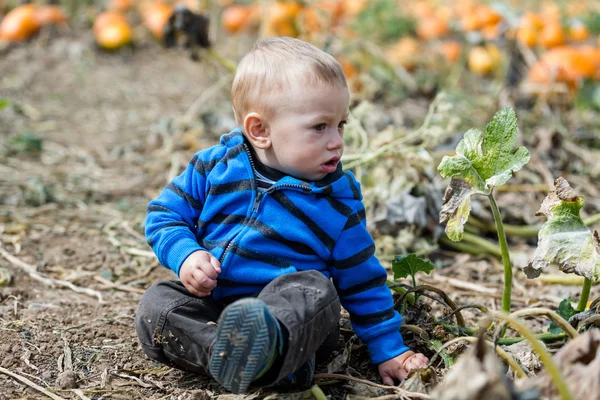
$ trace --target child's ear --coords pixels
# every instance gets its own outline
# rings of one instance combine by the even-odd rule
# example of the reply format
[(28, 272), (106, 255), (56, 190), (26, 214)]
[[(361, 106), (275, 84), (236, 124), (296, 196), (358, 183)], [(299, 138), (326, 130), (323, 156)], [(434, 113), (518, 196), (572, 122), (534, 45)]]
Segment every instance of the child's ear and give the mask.
[(252, 112), (247, 114), (244, 120), (244, 131), (248, 139), (255, 148), (265, 150), (271, 147), (271, 141), (268, 127), (264, 118), (258, 113)]

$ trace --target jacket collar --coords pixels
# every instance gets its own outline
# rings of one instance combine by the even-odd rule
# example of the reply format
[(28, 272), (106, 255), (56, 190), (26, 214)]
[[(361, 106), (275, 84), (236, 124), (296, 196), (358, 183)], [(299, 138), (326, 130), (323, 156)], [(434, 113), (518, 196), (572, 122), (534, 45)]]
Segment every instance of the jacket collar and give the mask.
[(280, 171), (266, 166), (258, 160), (252, 147), (246, 140), (240, 128), (236, 128), (229, 133), (221, 136), (220, 143), (228, 148), (232, 148), (240, 145), (244, 146), (248, 149), (247, 154), (250, 162), (264, 175), (276, 181), (275, 185), (289, 186), (292, 189), (296, 188), (299, 190), (309, 191), (316, 194), (328, 195), (333, 197), (346, 198), (362, 199), (360, 191), (360, 184), (356, 180), (352, 172), (348, 171), (344, 172), (340, 161), (336, 170), (319, 181), (306, 181), (287, 175)]

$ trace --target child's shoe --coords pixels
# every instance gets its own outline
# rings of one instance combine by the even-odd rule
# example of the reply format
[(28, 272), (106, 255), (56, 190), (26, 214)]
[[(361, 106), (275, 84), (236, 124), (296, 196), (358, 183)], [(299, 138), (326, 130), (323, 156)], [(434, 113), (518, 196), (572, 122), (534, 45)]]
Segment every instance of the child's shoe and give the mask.
[(212, 349), (209, 365), (210, 374), (223, 386), (230, 391), (236, 393), (245, 393), (252, 382), (264, 375), (273, 364), (279, 355), (278, 344), (281, 340), (281, 329), (277, 320), (270, 312), (263, 301), (255, 298), (247, 298), (236, 301), (225, 308), (220, 316), (218, 324), (217, 337)]
[(290, 389), (305, 390), (311, 387), (312, 385), (315, 372), (315, 355), (313, 354), (305, 363), (300, 366), (298, 370), (279, 381), (276, 386), (282, 389)]

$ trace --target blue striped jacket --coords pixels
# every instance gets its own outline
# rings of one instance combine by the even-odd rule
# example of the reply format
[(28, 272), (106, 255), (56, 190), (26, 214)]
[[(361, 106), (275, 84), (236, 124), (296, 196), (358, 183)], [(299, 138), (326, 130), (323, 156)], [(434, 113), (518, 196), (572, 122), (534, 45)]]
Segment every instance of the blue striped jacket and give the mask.
[(401, 317), (394, 309), (390, 291), (386, 285), (387, 273), (374, 255), (374, 242), (367, 230), (360, 186), (351, 172), (343, 172), (340, 164), (337, 170), (322, 180), (310, 183), (288, 176), (283, 177), (265, 192), (257, 191), (252, 154), (240, 130), (221, 136), (220, 144), (200, 151), (194, 155), (185, 171), (168, 184), (159, 196), (148, 204), (145, 230), (147, 239), (161, 263), (177, 273), (185, 259), (196, 250), (210, 251), (221, 263), (221, 272), (212, 295), (218, 300), (227, 301), (241, 296), (254, 294), (279, 275), (306, 270), (317, 270), (333, 280), (343, 306), (349, 312), (356, 335), (367, 345), (373, 362), (377, 364), (392, 358), (408, 350), (399, 332)]

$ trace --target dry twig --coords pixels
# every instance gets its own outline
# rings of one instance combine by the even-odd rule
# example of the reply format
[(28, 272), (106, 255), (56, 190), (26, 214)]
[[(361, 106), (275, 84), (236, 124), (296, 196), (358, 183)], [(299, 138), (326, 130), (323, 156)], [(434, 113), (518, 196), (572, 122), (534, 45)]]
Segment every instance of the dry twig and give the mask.
[(90, 296), (98, 298), (99, 302), (103, 303), (102, 295), (101, 293), (89, 288), (83, 288), (75, 285), (70, 282), (63, 280), (59, 280), (49, 277), (47, 277), (36, 271), (35, 267), (19, 259), (11, 254), (2, 247), (2, 243), (0, 241), (0, 255), (12, 264), (26, 271), (31, 278), (40, 282), (50, 287), (59, 286), (66, 287), (78, 293), (82, 293)]
[(379, 384), (366, 380), (345, 375), (339, 374), (334, 374), (322, 373), (314, 376), (314, 380), (327, 379), (347, 380), (383, 389), (395, 391), (398, 394), (408, 399), (432, 399), (429, 395), (421, 393), (414, 392), (410, 392), (395, 386), (391, 386), (387, 385)]
[(13, 378), (44, 394), (45, 395), (55, 400), (65, 400), (65, 399), (52, 393), (38, 385), (26, 378), (10, 371), (0, 366), (0, 372)]

